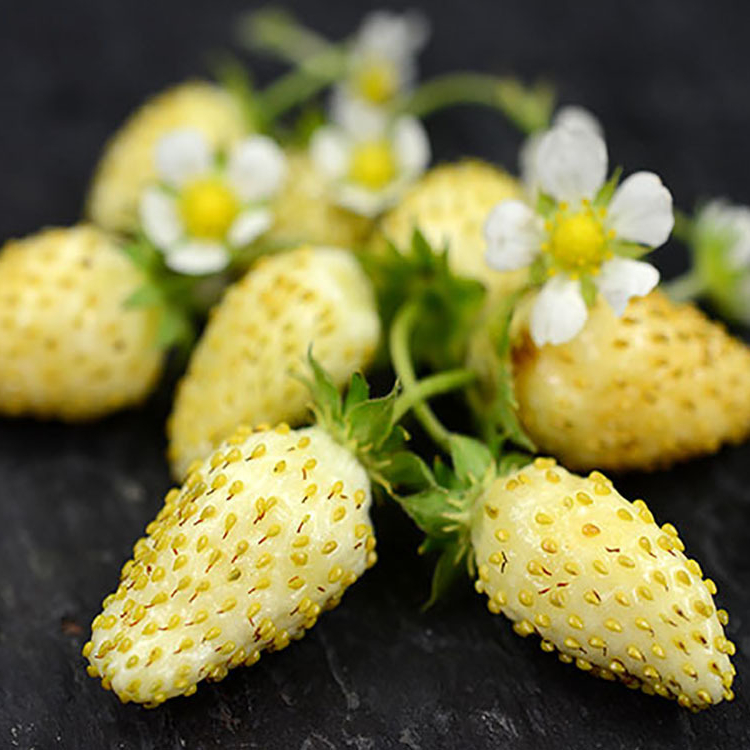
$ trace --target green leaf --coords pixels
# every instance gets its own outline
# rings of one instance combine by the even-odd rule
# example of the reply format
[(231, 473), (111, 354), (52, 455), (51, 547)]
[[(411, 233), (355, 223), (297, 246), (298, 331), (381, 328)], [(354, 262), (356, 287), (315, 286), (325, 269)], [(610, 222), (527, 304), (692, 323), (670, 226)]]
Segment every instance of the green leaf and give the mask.
[(464, 435), (452, 434), (450, 438), (451, 454), (454, 470), (462, 484), (467, 487), (479, 483), (487, 474), (494, 462), (492, 454), (484, 443)]
[(439, 555), (432, 577), (430, 597), (423, 606), (423, 610), (429, 609), (446, 596), (455, 585), (459, 578), (463, 577), (465, 571), (462, 564), (468, 553), (468, 547), (460, 542), (454, 542), (444, 546)]
[(594, 206), (598, 207), (607, 206), (610, 202), (618, 185), (621, 176), (623, 172), (623, 168), (618, 165), (609, 179), (600, 189), (593, 201)]
[(417, 493), (406, 495), (398, 495), (394, 498), (412, 520), (430, 539), (450, 541), (455, 538), (457, 531), (457, 523), (449, 517), (457, 512), (456, 504), (460, 504), (461, 496), (440, 486), (435, 486)]
[(369, 385), (364, 377), (361, 373), (357, 372), (352, 375), (345, 397), (343, 408), (344, 415), (346, 415), (357, 405), (367, 400), (369, 396)]

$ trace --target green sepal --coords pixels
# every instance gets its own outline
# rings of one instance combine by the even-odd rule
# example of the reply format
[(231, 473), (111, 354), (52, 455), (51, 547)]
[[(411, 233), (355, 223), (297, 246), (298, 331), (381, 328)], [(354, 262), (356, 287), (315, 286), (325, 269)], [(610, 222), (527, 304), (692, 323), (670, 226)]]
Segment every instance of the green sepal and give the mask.
[(611, 176), (600, 189), (594, 198), (593, 203), (594, 207), (604, 207), (609, 204), (619, 183), (623, 170), (622, 166), (618, 166), (614, 170)]
[(647, 246), (634, 242), (616, 239), (608, 242), (608, 248), (614, 255), (633, 259), (637, 259), (649, 253), (651, 249)]
[(467, 544), (456, 541), (451, 542), (443, 546), (433, 545), (427, 539), (420, 549), (420, 553), (427, 554), (434, 551), (438, 551), (438, 557), (432, 577), (430, 596), (422, 607), (423, 611), (428, 609), (447, 596), (464, 574), (464, 569), (470, 558), (470, 548)]
[(439, 371), (462, 365), (468, 336), (479, 315), (486, 293), (481, 282), (454, 275), (449, 266), (449, 248), (434, 250), (419, 229), (415, 228), (409, 246), (400, 249), (387, 240), (382, 251), (362, 253), (361, 260), (377, 291), (381, 316), (386, 330), (390, 327), (397, 312), (406, 300), (418, 304), (420, 312), (412, 334), (412, 357), (415, 362), (427, 364), (433, 369)]
[(364, 377), (361, 373), (357, 372), (352, 375), (346, 395), (343, 404), (343, 411), (346, 415), (356, 406), (367, 400), (369, 396), (369, 385)]
[(580, 285), (581, 295), (587, 307), (590, 308), (595, 304), (598, 294), (598, 289), (593, 279), (590, 275), (583, 275), (580, 280)]
[(527, 465), (532, 461), (533, 458), (530, 454), (514, 451), (503, 453), (497, 463), (497, 472), (498, 476), (504, 476), (513, 472), (518, 469), (522, 468)]
[(551, 196), (543, 192), (539, 192), (537, 199), (536, 212), (546, 218), (552, 215), (557, 209), (558, 205), (556, 200)]
[(312, 347), (308, 351), (308, 361), (313, 375), (312, 379), (304, 379), (310, 390), (313, 401), (313, 410), (318, 421), (328, 428), (333, 432), (342, 426), (343, 407), (341, 395), (329, 374), (317, 361), (313, 356)]
[(461, 484), (468, 486), (478, 483), (483, 479), (494, 465), (493, 457), (488, 447), (483, 443), (475, 439), (459, 434), (452, 434), (450, 438), (451, 452), (451, 458), (454, 470)]
[(395, 398), (395, 392), (384, 397), (376, 399), (370, 399), (356, 405), (346, 415), (347, 430), (349, 439), (354, 440), (358, 445), (368, 449), (373, 448), (378, 449), (388, 436), (392, 428), (393, 410)]

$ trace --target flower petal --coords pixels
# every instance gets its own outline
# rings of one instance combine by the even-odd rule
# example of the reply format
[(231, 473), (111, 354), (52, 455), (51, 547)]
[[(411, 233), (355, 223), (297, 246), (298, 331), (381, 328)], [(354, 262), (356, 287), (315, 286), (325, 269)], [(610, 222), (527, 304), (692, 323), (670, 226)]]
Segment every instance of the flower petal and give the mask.
[(257, 135), (248, 138), (236, 145), (231, 154), (227, 168), (227, 175), (235, 190), (243, 201), (257, 201), (266, 199), (278, 192), (286, 175), (286, 159), (283, 151), (274, 140), (266, 136)]
[(658, 247), (665, 243), (671, 233), (674, 223), (671, 194), (656, 174), (649, 172), (636, 172), (622, 182), (615, 192), (608, 208), (608, 225), (621, 237), (626, 240), (643, 244), (653, 248)]
[(222, 270), (229, 264), (230, 256), (226, 248), (221, 243), (203, 242), (194, 240), (183, 243), (168, 252), (165, 259), (166, 265), (177, 272), (189, 275), (203, 275), (217, 272)]
[(155, 157), (157, 172), (160, 178), (165, 182), (177, 188), (187, 180), (205, 173), (210, 169), (212, 162), (212, 156), (211, 149), (207, 141), (200, 131), (189, 129), (174, 130), (163, 137), (157, 142)]
[(393, 125), (393, 147), (401, 170), (412, 177), (419, 175), (427, 168), (431, 157), (431, 150), (429, 140), (425, 129), (419, 120), (413, 117), (399, 117)]
[(534, 172), (537, 176), (541, 189), (559, 201), (577, 201), (583, 198), (592, 199), (604, 183), (607, 169), (607, 151), (605, 142), (599, 135), (586, 129), (570, 129), (564, 126), (555, 126), (542, 137), (534, 154), (535, 162)]
[(494, 207), (484, 224), (484, 234), (487, 244), (485, 259), (489, 266), (500, 271), (511, 271), (529, 266), (540, 252), (540, 247), (543, 237), (543, 227), (540, 219), (527, 204), (518, 200), (505, 200)]
[(232, 247), (242, 247), (250, 243), (259, 236), (270, 228), (273, 223), (273, 216), (270, 210), (263, 208), (247, 209), (239, 214), (231, 226), (227, 236), (227, 240)]
[(356, 96), (352, 95), (345, 83), (334, 88), (330, 105), (331, 121), (342, 128), (353, 138), (360, 140), (377, 139), (387, 130), (388, 118), (385, 109), (375, 106)]
[(569, 105), (559, 109), (556, 113), (553, 119), (553, 127), (563, 127), (569, 130), (586, 131), (603, 138), (603, 129), (599, 121), (594, 114), (585, 108), (577, 105)]
[(559, 345), (572, 339), (581, 331), (587, 319), (588, 311), (580, 289), (580, 282), (560, 274), (547, 281), (540, 291), (532, 309), (530, 327), (532, 339), (538, 347), (546, 344)]
[(310, 155), (317, 169), (331, 179), (340, 179), (346, 175), (349, 167), (350, 143), (342, 131), (334, 127), (324, 126), (315, 131), (312, 137), (310, 145)]
[(429, 22), (426, 16), (418, 11), (412, 11), (401, 14), (386, 10), (370, 12), (364, 19), (355, 38), (353, 53), (357, 56), (379, 56), (390, 60), (399, 61), (414, 55), (425, 45), (430, 32)]
[(165, 250), (173, 246), (183, 234), (183, 228), (174, 198), (158, 187), (149, 187), (142, 193), (139, 209), (141, 225), (148, 239), (160, 249)]
[(631, 297), (645, 296), (657, 286), (660, 276), (659, 271), (649, 263), (622, 257), (616, 257), (602, 264), (599, 275), (595, 279), (596, 285), (617, 316), (622, 316)]

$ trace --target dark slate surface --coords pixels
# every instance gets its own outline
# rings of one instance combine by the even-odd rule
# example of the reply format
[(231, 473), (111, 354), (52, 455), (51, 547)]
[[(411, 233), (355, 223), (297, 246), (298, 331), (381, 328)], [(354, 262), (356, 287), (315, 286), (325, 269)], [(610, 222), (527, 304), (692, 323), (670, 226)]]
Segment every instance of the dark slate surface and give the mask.
[[(376, 512), (382, 560), (302, 642), (185, 700), (176, 700), (153, 712), (120, 704), (86, 676), (79, 652), (101, 598), (115, 585), (119, 566), (170, 484), (164, 460), (163, 421), (170, 405), (167, 386), (143, 409), (82, 427), (3, 420), (0, 426), (0, 744), (1, 748), (300, 748), (410, 748), (608, 748), (750, 748), (750, 711), (744, 677), (750, 666), (750, 491), (750, 444), (663, 474), (624, 477), (618, 483), (627, 496), (646, 496), (660, 519), (676, 523), (690, 550), (719, 585), (719, 603), (731, 612), (729, 636), (737, 642), (738, 700), (694, 717), (670, 703), (589, 678), (541, 653), (534, 639), (520, 640), (501, 618), (492, 618), (469, 585), (441, 610), (420, 614), (429, 569), (413, 552), (418, 536), (391, 508)], [(682, 205), (718, 192), (750, 203), (747, 138), (750, 131), (750, 56), (746, 41), (750, 12), (741, 3), (672, 1), (644, 3), (515, 0), (472, 2), (443, 1), (435, 17), (435, 37), (422, 65), (427, 73), (464, 66), (555, 77), (564, 101), (585, 103), (605, 119), (613, 161), (660, 171)], [(223, 48), (241, 2), (113, 1), (6, 3), (0, 9), (0, 237), (27, 233), (45, 224), (73, 222), (78, 214), (87, 177), (106, 135), (149, 92), (202, 70), (210, 52)], [(439, 156), (477, 154), (509, 162), (520, 139), (494, 115), (467, 110), (434, 117), (430, 124)], [(336, 35), (351, 29), (369, 3), (298, 1), (306, 20)], [(679, 247), (660, 250), (657, 260), (668, 275), (685, 263)], [(273, 64), (256, 67), (263, 78), (276, 72)]]

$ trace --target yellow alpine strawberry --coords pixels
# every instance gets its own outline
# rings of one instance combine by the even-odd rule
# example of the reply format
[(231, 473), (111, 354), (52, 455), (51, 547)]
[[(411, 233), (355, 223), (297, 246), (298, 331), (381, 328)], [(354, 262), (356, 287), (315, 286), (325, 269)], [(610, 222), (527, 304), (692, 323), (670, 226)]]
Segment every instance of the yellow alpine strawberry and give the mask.
[(683, 555), (684, 546), (671, 523), (659, 528), (643, 500), (628, 503), (599, 471), (585, 478), (569, 473), (551, 459), (537, 458), (533, 464), (493, 481), (476, 505), (471, 527), (471, 540), (478, 570), (477, 591), (487, 594), (489, 611), (507, 615), (519, 635), (539, 634), (543, 651), (559, 651), (560, 659), (608, 680), (619, 679), (646, 692), (676, 699), (682, 706), (697, 710), (734, 697), (731, 688), (735, 671), (729, 659), (736, 649), (725, 637), (726, 612), (716, 609), (713, 599), (717, 586), (709, 579), (704, 579), (699, 564)]
[[(750, 432), (750, 350), (692, 305), (676, 305), (659, 291), (633, 301), (620, 319), (604, 303), (595, 306), (583, 331), (567, 344), (537, 348), (525, 334), (518, 338), (512, 355), (516, 397), (520, 419), (529, 436), (543, 452), (557, 456), (565, 465), (579, 470), (597, 467), (609, 470), (650, 469), (716, 451), (723, 443), (743, 441)], [(491, 394), (491, 347), (485, 343), (473, 348), (478, 371), (484, 372), (485, 393)]]
[(218, 86), (202, 81), (191, 81), (167, 89), (150, 99), (134, 112), (109, 141), (104, 150), (91, 183), (86, 212), (91, 221), (107, 230), (126, 233), (134, 232), (139, 227), (138, 208), (143, 189), (156, 178), (154, 155), (155, 147), (160, 138), (173, 130), (187, 128), (199, 130), (214, 148), (226, 148), (241, 138), (247, 131), (247, 124), (240, 107), (228, 92)]
[(156, 706), (173, 696), (194, 694), (201, 679), (221, 680), (232, 667), (255, 664), (263, 651), (281, 650), (315, 624), (321, 611), (336, 606), (345, 591), (376, 559), (369, 513), (371, 494), (369, 475), (351, 451), (334, 441), (321, 426), (293, 431), (283, 425), (273, 430), (240, 429), (192, 471), (183, 486), (168, 493), (163, 508), (134, 547), (133, 558), (124, 565), (118, 589), (104, 600), (102, 612), (92, 622), (92, 635), (82, 654), (89, 659), (89, 675), (101, 677), (104, 688), (112, 689), (121, 699)]
[(282, 247), (294, 246), (304, 243), (350, 248), (357, 248), (365, 242), (374, 226), (369, 218), (355, 214), (335, 204), (327, 194), (325, 183), (315, 168), (308, 154), (298, 150), (286, 151), (288, 172), (283, 189), (271, 204), (275, 222), (264, 236), (264, 241)]
[(486, 242), (483, 231), (485, 222), (491, 210), (501, 201), (520, 196), (521, 187), (517, 180), (497, 167), (475, 160), (466, 160), (455, 163), (440, 165), (430, 170), (406, 192), (399, 204), (383, 217), (380, 226), (380, 235), (374, 243), (382, 243), (384, 237), (400, 248), (409, 246), (415, 228), (419, 228), (430, 245), (439, 250), (447, 244), (451, 269), (455, 274), (481, 281), (491, 290), (502, 294), (513, 290), (525, 280), (525, 272), (501, 273), (490, 268), (485, 261)]
[(207, 454), (241, 422), (252, 424), (285, 422), (298, 423), (306, 417), (309, 400), (308, 390), (295, 374), (302, 373), (309, 347), (340, 388), (354, 372), (366, 368), (374, 355), (380, 334), (380, 323), (371, 284), (352, 254), (342, 249), (305, 246), (289, 252), (262, 258), (244, 277), (227, 291), (221, 303), (214, 309), (203, 336), (193, 352), (187, 371), (179, 386), (168, 425), (169, 457), (175, 476), (183, 478), (191, 462)]
[[(174, 696), (194, 694), (198, 681), (222, 679), (232, 667), (256, 663), (263, 650), (278, 650), (304, 635), (323, 610), (337, 605), (347, 587), (376, 562), (375, 541), (369, 518), (372, 484), (391, 492), (402, 486), (420, 486), (429, 472), (419, 458), (405, 449), (406, 434), (396, 424), (411, 402), (394, 391), (382, 398), (369, 399), (367, 381), (355, 373), (343, 398), (330, 377), (311, 356), (309, 385), (316, 425), (292, 431), (285, 423), (273, 428), (240, 426), (218, 449), (195, 463), (181, 488), (169, 490), (163, 508), (134, 547), (133, 558), (124, 564), (118, 588), (104, 600), (102, 612), (93, 620), (91, 640), (83, 647), (90, 675), (98, 677), (123, 700), (155, 706)], [(424, 392), (444, 392), (453, 386), (427, 379), (418, 386)]]
[(157, 312), (145, 309), (126, 309), (123, 304), (144, 282), (143, 276), (114, 240), (90, 225), (48, 229), (20, 240), (10, 240), (0, 252), (0, 413), (77, 420), (97, 417), (143, 400), (152, 389), (160, 373), (164, 355), (156, 346)]

